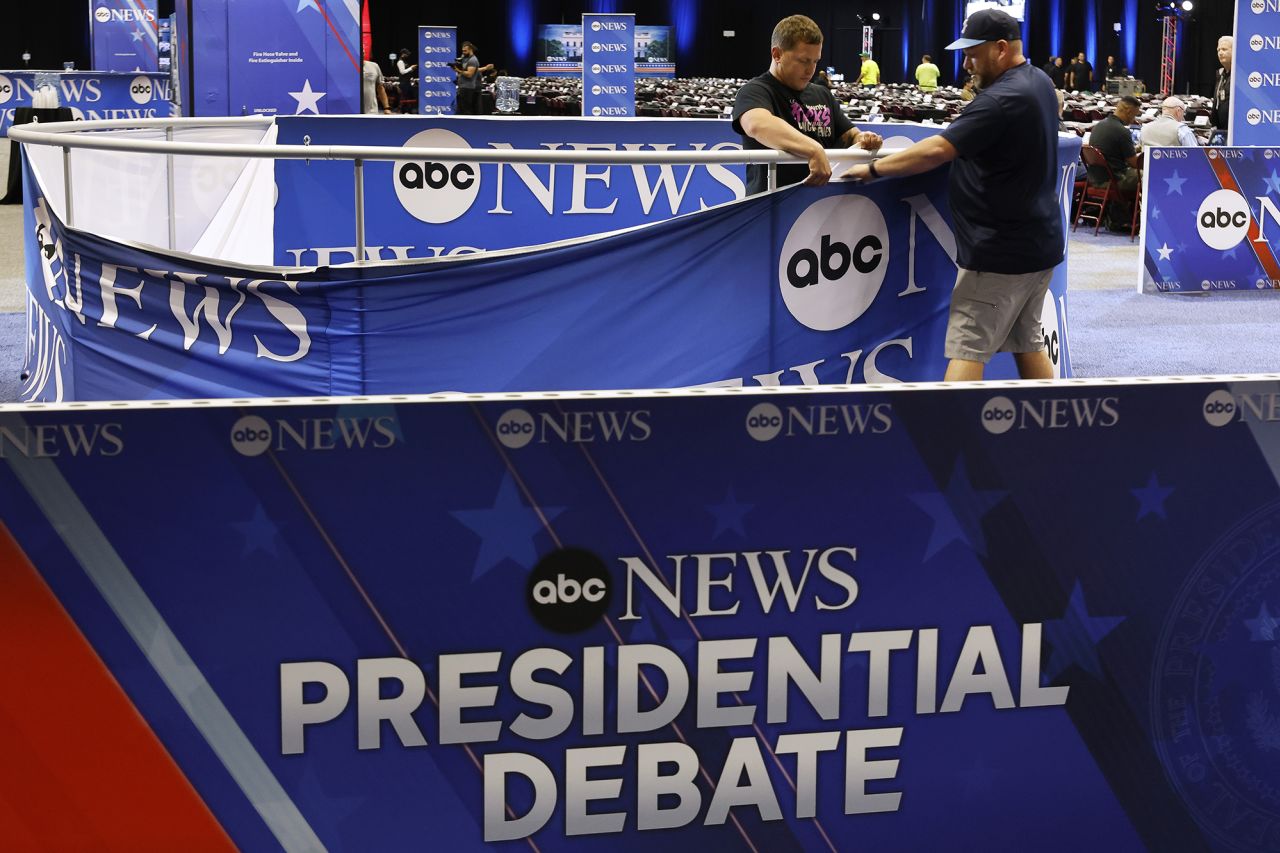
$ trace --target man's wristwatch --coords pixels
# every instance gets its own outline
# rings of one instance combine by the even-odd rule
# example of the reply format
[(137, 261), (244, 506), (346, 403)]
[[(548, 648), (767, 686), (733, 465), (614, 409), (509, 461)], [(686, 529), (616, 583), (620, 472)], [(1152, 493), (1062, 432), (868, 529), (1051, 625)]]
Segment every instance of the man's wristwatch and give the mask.
[(880, 177), (877, 171), (874, 160), (868, 164), (868, 172), (872, 180), (878, 179)]

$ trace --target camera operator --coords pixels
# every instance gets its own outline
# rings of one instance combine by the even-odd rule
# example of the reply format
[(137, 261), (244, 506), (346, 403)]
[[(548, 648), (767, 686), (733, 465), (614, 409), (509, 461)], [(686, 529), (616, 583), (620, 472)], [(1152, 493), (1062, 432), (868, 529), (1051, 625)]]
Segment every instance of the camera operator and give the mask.
[(451, 66), (457, 72), (457, 112), (461, 115), (480, 115), (480, 97), (482, 74), (493, 70), (493, 65), (480, 66), (475, 47), (470, 41), (464, 41), (461, 47), (462, 54)]

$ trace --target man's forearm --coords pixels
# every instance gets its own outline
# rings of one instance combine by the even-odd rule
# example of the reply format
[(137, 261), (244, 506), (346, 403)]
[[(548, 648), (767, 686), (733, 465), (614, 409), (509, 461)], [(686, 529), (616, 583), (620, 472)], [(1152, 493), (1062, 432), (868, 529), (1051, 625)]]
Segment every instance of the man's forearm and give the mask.
[(953, 145), (941, 136), (933, 136), (925, 139), (903, 150), (876, 161), (876, 171), (881, 177), (896, 176), (907, 176), (926, 172), (953, 160), (957, 153)]
[(771, 115), (755, 118), (749, 129), (744, 127), (749, 136), (767, 147), (808, 159), (822, 146), (814, 140), (806, 136), (778, 117)]

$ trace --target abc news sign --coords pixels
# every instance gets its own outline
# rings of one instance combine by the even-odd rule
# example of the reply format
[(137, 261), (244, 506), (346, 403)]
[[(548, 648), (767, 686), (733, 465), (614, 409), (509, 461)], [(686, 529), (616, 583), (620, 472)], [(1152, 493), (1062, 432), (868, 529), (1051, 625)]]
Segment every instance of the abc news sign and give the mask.
[(584, 45), (582, 115), (592, 117), (631, 117), (635, 115), (634, 74), (635, 45), (634, 15), (583, 15)]
[(456, 27), (419, 27), (419, 46), (418, 71), (419, 75), (418, 104), (420, 114), (450, 115), (454, 113), (455, 87), (455, 72), (448, 65), (459, 56)]

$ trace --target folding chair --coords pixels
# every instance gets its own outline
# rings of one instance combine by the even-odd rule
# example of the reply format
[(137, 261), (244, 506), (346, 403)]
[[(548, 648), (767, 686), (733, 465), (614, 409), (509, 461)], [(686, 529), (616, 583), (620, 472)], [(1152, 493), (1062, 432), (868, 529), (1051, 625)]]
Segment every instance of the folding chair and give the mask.
[(1094, 146), (1086, 145), (1081, 148), (1081, 156), (1087, 166), (1105, 170), (1107, 177), (1107, 183), (1101, 186), (1095, 186), (1087, 180), (1073, 222), (1072, 230), (1075, 231), (1081, 220), (1095, 222), (1095, 236), (1100, 228), (1106, 209), (1112, 198), (1118, 194), (1114, 175), (1104, 155)]

